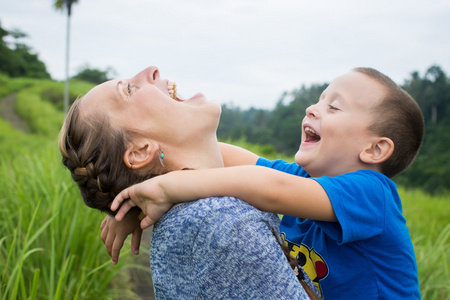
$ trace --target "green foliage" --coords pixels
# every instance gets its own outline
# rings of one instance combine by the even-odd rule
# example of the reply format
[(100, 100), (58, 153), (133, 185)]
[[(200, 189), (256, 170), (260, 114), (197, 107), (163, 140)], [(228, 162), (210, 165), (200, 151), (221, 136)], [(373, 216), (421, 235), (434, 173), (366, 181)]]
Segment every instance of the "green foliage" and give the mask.
[[(0, 241), (0, 299), (108, 299), (114, 294), (125, 294), (125, 292), (108, 290), (112, 280), (123, 267), (114, 267), (110, 262), (99, 236), (99, 225), (103, 217), (100, 213), (86, 207), (66, 170), (60, 165), (60, 156), (55, 146), (55, 141), (47, 139), (37, 148), (30, 149), (27, 144), (19, 145), (10, 131), (11, 143), (19, 154), (12, 157), (3, 155), (0, 159), (0, 207), (1, 212), (0, 227), (2, 234)], [(130, 261), (125, 257), (121, 257), (125, 261)], [(32, 135), (29, 140), (35, 139)]]
[(67, 10), (68, 17), (69, 16), (71, 16), (72, 6), (74, 4), (78, 3), (78, 0), (53, 0), (54, 4), (53, 5), (56, 10), (62, 11)]
[[(28, 109), (37, 110), (39, 114), (25, 112), (29, 122), (36, 128), (36, 134), (30, 135), (14, 129), (0, 118), (0, 233), (0, 299), (98, 299), (125, 298), (132, 299), (136, 297), (130, 289), (129, 272), (123, 272), (124, 267), (132, 267), (129, 254), (129, 245), (125, 245), (119, 266), (113, 266), (99, 237), (99, 225), (104, 216), (98, 212), (88, 208), (84, 205), (78, 190), (66, 169), (61, 165), (61, 157), (57, 148), (56, 135), (62, 122), (63, 114), (52, 106), (51, 102), (42, 100), (39, 95), (41, 89), (34, 87), (23, 89), (19, 94)], [(111, 289), (114, 280), (115, 288)], [(41, 87), (47, 85), (43, 81)], [(46, 119), (48, 124), (42, 125)]]
[[(23, 89), (17, 94), (16, 107), (16, 111), (27, 124), (31, 131), (40, 135), (52, 136), (56, 136), (64, 118), (63, 107), (63, 83), (47, 80), (42, 80), (38, 81), (32, 80), (28, 80), (12, 79), (11, 82), (16, 82), (14, 87), (8, 89), (10, 92), (21, 87)], [(70, 98), (72, 102), (81, 95), (86, 93), (94, 85), (83, 81), (74, 80), (70, 90)]]
[(423, 144), (419, 154), (413, 165), (396, 179), (397, 182), (410, 187), (421, 187), (429, 193), (438, 194), (450, 189), (450, 170), (446, 163), (450, 158), (450, 80), (439, 66), (431, 66), (421, 79), (419, 72), (413, 72), (411, 79), (406, 81), (403, 88), (411, 94), (418, 102), (424, 115), (425, 123), (425, 135)]
[(0, 73), (0, 98), (5, 96), (9, 94), (10, 93), (8, 88), (8, 84), (9, 78), (7, 75)]
[(3, 97), (9, 94), (15, 93), (16, 92), (26, 87), (36, 84), (41, 81), (39, 79), (25, 78), (18, 77), (14, 78), (10, 78), (7, 74), (0, 73), (0, 97)]
[(59, 127), (61, 127), (64, 116), (63, 112), (59, 111), (49, 102), (42, 99), (37, 91), (40, 87), (31, 88), (25, 89), (18, 93), (16, 103), (16, 108), (17, 112), (28, 125), (32, 132), (47, 136), (57, 136)]
[(113, 78), (110, 78), (109, 74), (113, 74), (115, 73), (113, 69), (112, 68), (108, 68), (105, 70), (94, 69), (89, 67), (89, 65), (85, 65), (73, 78), (95, 84), (99, 84), (112, 79)]
[[(26, 37), (26, 34), (19, 34), (17, 29), (9, 32), (0, 26), (0, 71), (7, 74), (12, 77), (19, 77), (24, 76), (32, 78), (50, 78), (49, 74), (44, 63), (40, 61), (37, 54), (32, 53), (32, 49), (26, 45), (19, 42), (18, 39)], [(10, 35), (16, 39), (14, 50), (10, 48), (4, 39), (7, 35)]]
[(419, 284), (422, 296), (422, 299), (450, 299), (450, 284), (448, 280), (450, 276), (450, 210), (447, 208), (450, 200), (450, 194), (446, 193), (438, 197), (433, 197), (424, 193), (419, 190), (399, 188), (399, 192), (403, 203), (404, 215), (407, 220), (415, 251), (419, 273)]
[(221, 142), (232, 144), (248, 150), (259, 155), (271, 160), (282, 159), (286, 161), (293, 162), (295, 157), (289, 156), (283, 154), (277, 153), (275, 147), (269, 144), (265, 145), (256, 144), (248, 142), (245, 138), (241, 138), (236, 140), (228, 139), (220, 139), (220, 143)]
[[(63, 111), (63, 104), (64, 82), (46, 81), (41, 81), (39, 85), (34, 87), (38, 91), (36, 91), (44, 101), (48, 102), (55, 106), (58, 110)], [(71, 80), (70, 85), (69, 98), (69, 102), (72, 103), (79, 97), (83, 95), (92, 88), (94, 84), (79, 80)]]

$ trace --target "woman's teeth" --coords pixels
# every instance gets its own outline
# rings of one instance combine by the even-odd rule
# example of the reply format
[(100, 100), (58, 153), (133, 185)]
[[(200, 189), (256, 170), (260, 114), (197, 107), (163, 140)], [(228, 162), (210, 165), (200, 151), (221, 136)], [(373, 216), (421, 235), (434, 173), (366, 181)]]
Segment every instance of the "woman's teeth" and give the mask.
[(170, 97), (174, 99), (174, 100), (181, 101), (185, 101), (185, 99), (178, 95), (177, 92), (177, 86), (175, 82), (168, 82), (168, 90)]
[(177, 87), (175, 82), (168, 82), (168, 91), (171, 97), (176, 100), (177, 98)]

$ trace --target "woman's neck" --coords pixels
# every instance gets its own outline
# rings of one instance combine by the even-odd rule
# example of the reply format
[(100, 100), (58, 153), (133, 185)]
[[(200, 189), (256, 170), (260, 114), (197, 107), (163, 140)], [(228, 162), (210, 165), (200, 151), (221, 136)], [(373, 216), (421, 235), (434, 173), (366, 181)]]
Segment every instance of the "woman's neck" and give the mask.
[(170, 169), (174, 170), (189, 169), (200, 169), (219, 168), (224, 166), (219, 146), (216, 138), (212, 141), (199, 143), (190, 147), (177, 147), (167, 151), (171, 152), (165, 152), (165, 157), (169, 158), (169, 154), (172, 159), (170, 161)]

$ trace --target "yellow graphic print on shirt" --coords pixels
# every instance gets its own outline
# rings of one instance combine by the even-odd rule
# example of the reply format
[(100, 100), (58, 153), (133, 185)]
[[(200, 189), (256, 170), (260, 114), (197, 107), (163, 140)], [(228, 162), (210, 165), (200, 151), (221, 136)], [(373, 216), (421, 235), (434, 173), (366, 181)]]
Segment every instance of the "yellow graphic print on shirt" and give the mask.
[(328, 267), (326, 263), (319, 253), (315, 252), (315, 250), (310, 248), (304, 244), (298, 245), (286, 241), (283, 233), (282, 235), (283, 241), (288, 247), (290, 251), (290, 255), (297, 259), (298, 264), (303, 268), (319, 292), (322, 296), (322, 292), (320, 288), (320, 280), (324, 279), (328, 274)]

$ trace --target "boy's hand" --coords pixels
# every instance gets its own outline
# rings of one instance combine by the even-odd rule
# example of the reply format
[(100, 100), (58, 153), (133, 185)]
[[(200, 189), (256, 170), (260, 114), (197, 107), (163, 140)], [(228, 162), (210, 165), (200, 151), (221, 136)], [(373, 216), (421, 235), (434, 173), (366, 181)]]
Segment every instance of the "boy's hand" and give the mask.
[(158, 183), (161, 179), (166, 177), (170, 174), (166, 174), (145, 181), (125, 189), (117, 195), (112, 203), (111, 208), (112, 211), (116, 211), (123, 202), (123, 204), (118, 211), (115, 217), (116, 221), (121, 221), (130, 209), (135, 206), (140, 207), (145, 216), (140, 223), (141, 228), (145, 229), (156, 223), (173, 205), (162, 191), (161, 187)]
[(139, 227), (139, 221), (138, 217), (139, 211), (130, 211), (121, 221), (116, 221), (114, 217), (107, 215), (101, 225), (101, 238), (105, 246), (109, 256), (111, 257), (113, 264), (117, 264), (121, 250), (128, 235), (132, 233), (131, 248), (134, 254), (139, 254), (139, 249), (143, 230)]

